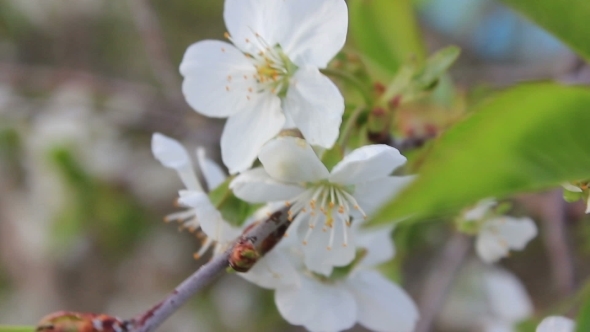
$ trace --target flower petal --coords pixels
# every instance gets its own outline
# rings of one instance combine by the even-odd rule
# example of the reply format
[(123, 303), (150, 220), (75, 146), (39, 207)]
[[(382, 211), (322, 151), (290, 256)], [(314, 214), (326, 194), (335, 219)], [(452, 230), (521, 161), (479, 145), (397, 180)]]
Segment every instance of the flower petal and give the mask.
[(288, 183), (314, 182), (327, 178), (329, 174), (328, 170), (321, 162), (311, 147), (306, 141), (299, 138), (291, 137), (279, 137), (264, 145), (258, 156), (267, 173), (276, 180)]
[(395, 249), (391, 235), (392, 229), (394, 227), (385, 227), (378, 229), (362, 229), (358, 231), (356, 243), (357, 248), (360, 247), (367, 250), (367, 254), (362, 260), (360, 264), (365, 267), (373, 267), (386, 262), (393, 258), (395, 253)]
[(285, 25), (280, 22), (280, 14), (284, 5), (282, 1), (268, 0), (259, 1), (255, 0), (226, 0), (224, 8), (224, 20), (232, 41), (239, 49), (246, 53), (255, 54), (269, 46), (275, 46), (278, 42), (276, 35), (281, 33)]
[(484, 262), (488, 263), (492, 263), (497, 261), (502, 258), (507, 256), (509, 251), (509, 247), (504, 243), (500, 241), (498, 237), (494, 234), (486, 231), (487, 232), (480, 232), (476, 240), (476, 251), (478, 255)]
[(290, 324), (297, 325), (302, 325), (307, 329), (311, 331), (341, 331), (350, 328), (354, 325), (356, 318), (357, 307), (351, 293), (343, 287), (336, 285), (323, 284), (304, 276), (301, 280), (301, 287), (292, 287), (278, 288), (275, 292), (275, 301), (278, 309), (281, 314)]
[(197, 154), (197, 159), (199, 166), (209, 190), (210, 191), (218, 187), (222, 183), (224, 182), (227, 177), (225, 173), (217, 163), (206, 157), (206, 152), (204, 148), (200, 147), (196, 150)]
[(572, 184), (568, 182), (564, 182), (560, 184), (563, 188), (565, 190), (573, 192), (582, 192), (582, 189), (579, 187)]
[(241, 233), (239, 229), (233, 227), (223, 219), (222, 215), (212, 204), (206, 194), (201, 192), (187, 191), (180, 192), (179, 203), (184, 206), (192, 208), (195, 210), (196, 216), (202, 230), (207, 236), (213, 240), (221, 242), (228, 242), (236, 238)]
[(575, 328), (575, 324), (574, 321), (568, 318), (560, 316), (549, 316), (544, 319), (539, 325), (536, 330), (536, 332), (574, 332)]
[(466, 221), (478, 221), (482, 219), (488, 212), (491, 208), (497, 204), (495, 200), (490, 198), (479, 201), (474, 208), (469, 209), (463, 213), (463, 219)]
[(530, 240), (532, 240), (538, 233), (537, 227), (533, 220), (527, 217), (522, 218), (504, 217), (493, 219), (487, 222), (495, 227), (499, 236), (505, 240), (510, 249), (515, 250), (522, 250)]
[(410, 296), (400, 287), (384, 277), (380, 273), (370, 270), (361, 270), (352, 275), (346, 282), (347, 286), (352, 292), (357, 304), (358, 320), (361, 325), (373, 331), (385, 331), (408, 332), (414, 331), (419, 315), (416, 305)]
[(256, 158), (262, 146), (268, 141), (279, 133), (285, 121), (285, 117), (280, 108), (280, 98), (270, 94), (265, 94), (266, 98), (261, 98), (251, 107), (229, 117), (224, 128), (221, 138), (221, 148), (223, 162), (228, 168), (231, 175), (248, 169)]
[(355, 185), (353, 194), (359, 205), (367, 215), (371, 215), (377, 211), (383, 204), (395, 198), (395, 196), (415, 179), (415, 176), (390, 176)]
[[(298, 238), (305, 243), (302, 248), (304, 253), (304, 261), (307, 268), (312, 271), (326, 276), (330, 275), (334, 266), (346, 266), (352, 262), (356, 253), (356, 245), (354, 232), (340, 220), (334, 220), (332, 229), (324, 223), (326, 219), (324, 215), (317, 215), (312, 217), (318, 218), (313, 229), (310, 227), (310, 217), (302, 218), (296, 225)], [(347, 244), (344, 243), (345, 235), (344, 237), (345, 226), (347, 233)], [(331, 247), (330, 240), (333, 231), (333, 239)], [(311, 234), (307, 234), (311, 228)]]
[(259, 167), (244, 172), (239, 175), (230, 183), (230, 187), (236, 196), (243, 200), (252, 203), (261, 203), (288, 200), (294, 198), (305, 190), (304, 188), (297, 186), (285, 184), (277, 181), (270, 177), (263, 168)]
[(178, 200), (178, 203), (184, 206), (193, 208), (202, 231), (212, 240), (222, 242), (228, 242), (233, 240), (241, 234), (240, 229), (231, 226), (228, 222), (224, 220), (220, 213), (211, 202), (207, 194), (193, 191), (182, 191)]
[(195, 175), (189, 155), (182, 145), (178, 141), (159, 133), (154, 133), (151, 141), (152, 152), (156, 159), (165, 167), (176, 170), (179, 176), (186, 187), (188, 189), (202, 192), (203, 190)]
[(271, 289), (283, 288), (290, 286), (298, 286), (300, 283), (300, 278), (298, 273), (292, 264), (287, 254), (280, 248), (274, 248), (254, 265), (247, 273), (239, 273), (240, 276), (249, 281), (261, 287)]
[(585, 213), (588, 214), (590, 213), (590, 195), (588, 195), (587, 203), (587, 207), (586, 208)]
[(484, 284), (491, 311), (497, 318), (507, 322), (516, 323), (527, 318), (531, 315), (533, 310), (531, 301), (522, 283), (512, 274), (499, 268), (488, 271), (483, 278)]
[(180, 71), (184, 78), (182, 89), (184, 95), (189, 105), (198, 112), (210, 117), (227, 117), (247, 109), (258, 107), (259, 94), (255, 93), (257, 84), (254, 77), (256, 70), (251, 60), (232, 45), (221, 41), (205, 40), (191, 45), (186, 52), (180, 66)]
[(339, 90), (328, 78), (321, 74), (317, 68), (303, 67), (298, 69), (291, 81), (287, 94), (283, 101), (283, 108), (286, 114), (292, 119), (307, 141), (312, 145), (318, 145), (327, 148), (331, 148), (337, 139), (344, 109), (344, 100)]
[(385, 145), (380, 144), (378, 145), (369, 145), (356, 149), (349, 154), (332, 169), (330, 177), (331, 182), (346, 184), (355, 184), (386, 177), (390, 175), (397, 168), (405, 163), (407, 159), (395, 148)]
[(346, 38), (348, 23), (348, 10), (344, 0), (326, 0), (322, 1), (312, 0), (288, 0), (282, 8), (280, 19), (281, 25), (285, 27), (279, 33), (279, 42), (285, 52), (294, 63), (300, 66), (311, 65), (321, 68), (326, 67), (328, 62), (343, 48)]

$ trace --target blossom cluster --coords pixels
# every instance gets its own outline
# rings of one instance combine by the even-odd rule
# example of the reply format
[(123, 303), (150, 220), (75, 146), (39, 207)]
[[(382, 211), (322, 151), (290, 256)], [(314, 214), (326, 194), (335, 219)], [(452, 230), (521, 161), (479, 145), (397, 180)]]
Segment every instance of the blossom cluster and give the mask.
[[(228, 118), (221, 139), (222, 160), (232, 176), (228, 180), (220, 167), (206, 157), (203, 148), (197, 149), (197, 161), (206, 183), (202, 186), (193, 168), (190, 155), (180, 143), (159, 133), (153, 134), (152, 153), (166, 167), (176, 171), (186, 188), (180, 191), (178, 201), (186, 210), (169, 215), (166, 220), (178, 220), (183, 228), (204, 235), (204, 243), (196, 255), (201, 256), (211, 245), (218, 254), (260, 213), (251, 215), (237, 223), (226, 218), (219, 202), (212, 198), (215, 192), (228, 188), (234, 199), (253, 204), (263, 204), (261, 212), (280, 205), (287, 207), (291, 224), (283, 241), (257, 263), (251, 271), (241, 274), (246, 279), (265, 288), (274, 289), (277, 307), (287, 321), (314, 331), (338, 331), (350, 328), (357, 322), (375, 331), (412, 331), (418, 318), (417, 308), (410, 296), (400, 287), (380, 274), (375, 266), (392, 259), (394, 252), (390, 229), (367, 230), (361, 226), (381, 204), (389, 200), (411, 180), (411, 176), (392, 176), (393, 172), (407, 162), (397, 149), (386, 145), (368, 145), (352, 150), (328, 168), (322, 159), (324, 152), (335, 148), (344, 111), (344, 98), (335, 84), (320, 72), (344, 45), (348, 26), (348, 9), (344, 0), (282, 0), (226, 0), (224, 12), (228, 42), (208, 40), (197, 42), (189, 47), (179, 68), (184, 77), (183, 92), (189, 105), (199, 113), (213, 117)], [(251, 168), (257, 158), (261, 165)], [(284, 135), (285, 130), (296, 135)]]
[[(198, 147), (196, 158), (205, 183), (201, 183), (194, 169), (190, 153), (177, 141), (158, 133), (153, 135), (152, 150), (155, 157), (166, 167), (176, 171), (186, 188), (179, 191), (178, 203), (187, 209), (167, 216), (167, 220), (176, 220), (183, 227), (205, 239), (197, 257), (214, 245), (214, 254), (222, 251), (258, 217), (277, 207), (287, 208), (291, 223), (283, 240), (256, 263), (251, 270), (240, 275), (252, 283), (275, 291), (275, 301), (281, 315), (290, 323), (303, 326), (311, 331), (342, 331), (358, 323), (371, 330), (409, 332), (414, 330), (419, 317), (418, 309), (411, 297), (399, 286), (379, 273), (378, 266), (392, 259), (395, 251), (391, 236), (392, 227), (373, 229), (366, 227), (367, 220), (386, 202), (391, 200), (414, 179), (412, 175), (401, 175), (407, 159), (396, 148), (382, 144), (351, 146), (343, 142), (341, 128), (345, 111), (344, 99), (338, 86), (321, 72), (344, 46), (348, 25), (348, 10), (345, 0), (226, 0), (224, 10), (228, 42), (208, 40), (198, 42), (188, 47), (179, 69), (184, 78), (182, 89), (187, 102), (196, 111), (208, 117), (228, 118), (221, 137), (221, 157), (230, 177)], [(533, 220), (504, 217), (487, 217), (492, 204), (485, 202), (463, 216), (462, 222), (472, 224), (478, 234), (476, 250), (485, 262), (493, 262), (508, 254), (509, 249), (522, 249), (537, 233)], [(226, 208), (229, 201), (249, 207), (238, 213)]]

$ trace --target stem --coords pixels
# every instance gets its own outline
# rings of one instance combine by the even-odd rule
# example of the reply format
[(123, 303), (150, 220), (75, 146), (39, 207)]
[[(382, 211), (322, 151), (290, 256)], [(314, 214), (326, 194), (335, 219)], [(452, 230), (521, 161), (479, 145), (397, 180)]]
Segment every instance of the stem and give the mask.
[(366, 106), (371, 106), (373, 102), (372, 93), (362, 82), (352, 75), (346, 72), (338, 70), (326, 68), (321, 70), (323, 74), (341, 79), (356, 89), (360, 93), (363, 98), (365, 102)]
[(288, 219), (287, 207), (272, 214), (264, 221), (248, 230), (232, 244), (230, 248), (223, 253), (216, 256), (210, 261), (202, 266), (192, 275), (183, 282), (163, 300), (144, 313), (131, 320), (133, 327), (129, 332), (153, 332), (181, 306), (191, 297), (210, 283), (229, 267), (233, 252), (239, 245), (245, 241), (252, 243), (260, 251), (262, 255), (268, 251), (275, 244), (280, 240), (290, 223)]
[(357, 107), (351, 114), (350, 118), (348, 119), (343, 128), (341, 132), (340, 137), (338, 141), (338, 144), (344, 149), (350, 135), (360, 115), (365, 111), (365, 107)]
[(432, 324), (444, 302), (453, 282), (471, 247), (471, 242), (469, 238), (460, 233), (455, 233), (443, 249), (440, 255), (425, 281), (419, 303), (420, 320), (417, 325), (415, 331), (418, 332), (424, 332), (431, 331)]

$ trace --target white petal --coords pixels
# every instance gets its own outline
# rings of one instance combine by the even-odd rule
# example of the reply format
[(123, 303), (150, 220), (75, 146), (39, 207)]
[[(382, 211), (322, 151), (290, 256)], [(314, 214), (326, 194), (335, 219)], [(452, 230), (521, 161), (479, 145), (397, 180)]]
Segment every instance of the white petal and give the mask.
[(560, 185), (565, 189), (565, 190), (573, 192), (582, 192), (582, 189), (579, 187), (572, 184), (568, 182), (565, 182)]
[(378, 179), (355, 185), (353, 194), (359, 205), (367, 215), (373, 214), (387, 202), (394, 199), (399, 192), (404, 189), (415, 179), (415, 176), (389, 176), (389, 177)]
[(373, 331), (382, 331), (413, 332), (419, 317), (419, 313), (415, 304), (411, 297), (400, 287), (384, 277), (376, 271), (367, 270), (365, 271), (359, 271), (349, 278), (346, 283), (353, 293), (357, 303), (358, 316), (358, 320), (360, 324)]
[(590, 193), (587, 200), (587, 207), (585, 211), (586, 214), (590, 213)]
[(182, 145), (177, 141), (159, 133), (153, 133), (151, 145), (153, 154), (163, 166), (176, 170), (183, 183), (188, 189), (198, 191), (203, 191), (203, 190), (195, 175), (189, 155)]
[(488, 263), (496, 261), (501, 258), (507, 256), (510, 249), (515, 250), (522, 250), (530, 240), (532, 240), (537, 234), (537, 228), (534, 222), (529, 218), (500, 217), (489, 220), (484, 226), (480, 233), (476, 242), (476, 249), (481, 258)]
[(305, 139), (312, 145), (317, 145), (327, 148), (331, 148), (337, 139), (344, 109), (344, 100), (339, 90), (328, 78), (321, 74), (317, 68), (312, 68), (307, 67), (298, 69), (292, 80), (288, 90), (287, 95), (283, 101), (283, 108), (285, 112), (294, 122), (302, 133)]
[(230, 183), (230, 187), (236, 196), (243, 200), (252, 203), (260, 203), (289, 200), (306, 190), (302, 187), (285, 184), (277, 181), (270, 177), (263, 168), (259, 167), (244, 172), (239, 175)]
[(267, 47), (274, 47), (278, 42), (276, 35), (280, 34), (285, 25), (280, 20), (280, 14), (284, 5), (282, 1), (268, 0), (259, 1), (255, 0), (226, 0), (224, 8), (224, 18), (226, 26), (234, 44), (243, 51), (247, 53), (254, 54)]
[(254, 77), (256, 70), (251, 60), (232, 45), (221, 41), (205, 40), (191, 45), (186, 52), (180, 66), (180, 71), (184, 78), (182, 89), (184, 95), (189, 105), (198, 112), (211, 117), (226, 117), (254, 107), (260, 97), (257, 93), (250, 91), (256, 91), (257, 84)]
[(532, 313), (532, 304), (526, 290), (523, 285), (513, 274), (498, 268), (490, 271), (485, 274), (483, 279), (486, 289), (491, 310), (497, 318), (507, 322), (516, 323), (529, 317)]
[(306, 141), (299, 138), (291, 137), (280, 137), (265, 144), (260, 153), (259, 158), (267, 173), (274, 179), (287, 183), (315, 182), (327, 178), (329, 174), (328, 170), (321, 162), (311, 147)]
[(222, 183), (224, 182), (227, 176), (218, 164), (206, 157), (206, 152), (204, 148), (200, 147), (197, 150), (197, 159), (199, 166), (209, 190), (210, 191), (218, 187)]
[(521, 250), (525, 248), (526, 244), (536, 236), (538, 232), (537, 227), (533, 220), (527, 217), (521, 218), (504, 217), (493, 220), (491, 220), (487, 223), (494, 223), (496, 226), (500, 236), (507, 242), (511, 250)]
[(395, 249), (391, 235), (392, 227), (386, 227), (384, 228), (368, 230), (370, 229), (359, 230), (356, 240), (356, 246), (367, 250), (367, 254), (362, 260), (360, 264), (366, 267), (372, 267), (387, 262), (393, 258), (395, 253)]
[(478, 255), (484, 262), (488, 263), (492, 263), (497, 261), (501, 258), (507, 256), (509, 251), (509, 247), (504, 243), (500, 241), (496, 235), (489, 232), (481, 232), (478, 236), (476, 240), (476, 251)]
[(350, 292), (343, 288), (335, 285), (322, 284), (307, 277), (302, 277), (301, 287), (294, 287), (278, 288), (275, 292), (275, 301), (278, 309), (281, 314), (290, 324), (297, 325), (302, 325), (307, 329), (311, 331), (341, 331), (352, 327), (356, 320), (356, 315), (357, 307), (354, 299)]
[(283, 288), (289, 286), (298, 286), (300, 283), (300, 278), (298, 273), (290, 260), (289, 255), (279, 248), (274, 248), (254, 265), (247, 273), (239, 273), (240, 276), (249, 281), (261, 287), (271, 289)]
[(332, 169), (330, 177), (331, 182), (346, 184), (355, 184), (387, 177), (397, 168), (405, 163), (407, 159), (395, 148), (385, 145), (369, 145), (356, 149), (349, 154)]
[(323, 69), (331, 59), (338, 53), (345, 43), (348, 23), (348, 10), (344, 0), (287, 0), (282, 10), (280, 18), (281, 25), (285, 25), (279, 36), (279, 42), (290, 59), (299, 66), (312, 65)]
[(549, 316), (544, 319), (539, 325), (536, 330), (536, 332), (574, 332), (575, 328), (575, 324), (574, 321), (568, 318), (560, 316)]
[(495, 199), (485, 199), (478, 202), (476, 206), (464, 212), (463, 217), (464, 221), (476, 221), (481, 220), (496, 203)]
[[(303, 247), (305, 264), (308, 269), (314, 272), (328, 276), (330, 275), (334, 266), (345, 266), (351, 263), (355, 257), (356, 249), (355, 235), (353, 231), (341, 221), (334, 221), (333, 226), (334, 235), (332, 245), (329, 249), (330, 238), (332, 229), (324, 225), (326, 218), (322, 215), (315, 226)], [(296, 225), (298, 236), (301, 241), (305, 239), (309, 229), (309, 218), (303, 220)], [(348, 243), (344, 246), (344, 227), (347, 227), (347, 239)]]
[(210, 201), (208, 196), (202, 192), (186, 191), (182, 191), (178, 201), (180, 204), (186, 207), (190, 207), (194, 209), (198, 221), (203, 232), (210, 238), (216, 241), (223, 242), (227, 242), (233, 240), (240, 234), (240, 230), (233, 227), (223, 219), (221, 214)]
[(273, 95), (267, 93), (265, 98), (260, 98), (257, 103), (252, 105), (252, 108), (242, 110), (242, 111), (229, 117), (222, 134), (221, 141), (222, 158), (224, 163), (228, 168), (231, 174), (243, 171), (251, 167), (261, 148), (264, 144), (279, 133), (285, 121), (285, 117), (280, 108), (280, 99)]

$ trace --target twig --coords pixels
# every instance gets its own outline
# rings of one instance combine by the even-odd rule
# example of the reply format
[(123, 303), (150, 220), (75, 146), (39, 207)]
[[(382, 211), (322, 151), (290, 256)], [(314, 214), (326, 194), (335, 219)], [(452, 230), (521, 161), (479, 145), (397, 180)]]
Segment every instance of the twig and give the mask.
[(184, 101), (183, 97), (181, 93), (179, 76), (175, 66), (173, 64), (166, 49), (166, 44), (159, 21), (155, 12), (148, 3), (148, 0), (129, 0), (130, 11), (131, 15), (146, 49), (148, 58), (155, 76), (162, 87), (167, 99), (171, 102), (178, 105), (183, 105)]
[(423, 290), (418, 305), (419, 305), (420, 319), (416, 327), (415, 332), (427, 332), (432, 330), (432, 324), (444, 302), (456, 275), (464, 261), (471, 246), (471, 241), (467, 236), (456, 232), (443, 249), (439, 257), (432, 268), (422, 288)]
[(574, 269), (569, 247), (567, 235), (565, 229), (565, 204), (560, 190), (553, 190), (553, 191), (541, 194), (525, 195), (518, 197), (520, 202), (524, 204), (526, 208), (540, 220), (542, 227), (542, 239), (545, 246), (548, 257), (552, 275), (559, 297), (564, 298), (571, 294), (574, 289)]
[[(244, 243), (252, 245), (262, 255), (270, 250), (282, 237), (290, 223), (285, 208), (276, 212), (271, 215), (264, 221), (245, 231), (243, 235), (233, 243), (231, 247), (222, 254), (216, 256), (210, 261), (201, 267), (192, 275), (182, 283), (162, 301), (151, 308), (130, 321), (133, 327), (129, 332), (150, 332), (154, 331), (169, 317), (192, 296), (209, 284), (228, 267), (235, 262), (236, 257), (244, 247)], [(248, 268), (249, 268), (256, 262), (253, 260)], [(247, 269), (240, 270), (245, 272)]]

